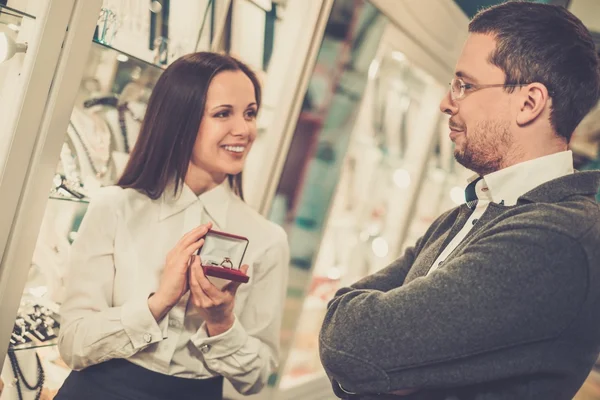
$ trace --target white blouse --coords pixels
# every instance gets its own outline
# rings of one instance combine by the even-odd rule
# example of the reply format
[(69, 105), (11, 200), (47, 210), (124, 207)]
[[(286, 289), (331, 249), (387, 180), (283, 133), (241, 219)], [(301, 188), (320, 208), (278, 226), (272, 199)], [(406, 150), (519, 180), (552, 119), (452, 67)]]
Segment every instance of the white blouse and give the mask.
[[(61, 307), (60, 354), (70, 368), (77, 370), (114, 358), (124, 358), (147, 369), (174, 376), (202, 379), (220, 375), (226, 378), (241, 394), (257, 393), (264, 387), (270, 374), (277, 368), (279, 357), (279, 340), (289, 261), (289, 249), (286, 235), (282, 228), (261, 216), (234, 194), (226, 182), (198, 197), (185, 185), (177, 198), (169, 187), (160, 199), (153, 200), (134, 190), (114, 186), (101, 189), (90, 204), (70, 253), (65, 300)], [(216, 230), (247, 237), (250, 241), (242, 263), (249, 265), (249, 282), (240, 286), (236, 295), (234, 311), (236, 318), (233, 328), (220, 335), (209, 338), (202, 320), (192, 307), (187, 309), (188, 293), (158, 324), (148, 309), (147, 299), (158, 287), (166, 256), (185, 233), (211, 220)]]

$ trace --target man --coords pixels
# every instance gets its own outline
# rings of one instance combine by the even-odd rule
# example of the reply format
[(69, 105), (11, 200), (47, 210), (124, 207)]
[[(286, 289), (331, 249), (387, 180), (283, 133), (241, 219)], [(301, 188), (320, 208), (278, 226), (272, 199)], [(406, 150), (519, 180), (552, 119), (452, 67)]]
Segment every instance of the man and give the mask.
[(478, 175), (467, 187), (467, 203), (440, 216), (414, 246), (393, 264), (347, 288), (341, 289), (330, 303), (320, 335), (320, 356), (338, 397), (351, 399), (381, 399), (488, 400), (571, 400), (592, 367), (600, 349), (600, 209), (594, 198), (600, 184), (599, 172), (574, 172), (568, 142), (574, 129), (599, 98), (600, 88), (599, 65), (592, 38), (580, 21), (562, 7), (512, 1), (483, 11), (473, 19), (448, 95), (441, 101), (440, 110), (450, 115), (450, 138), (455, 144), (455, 159)]

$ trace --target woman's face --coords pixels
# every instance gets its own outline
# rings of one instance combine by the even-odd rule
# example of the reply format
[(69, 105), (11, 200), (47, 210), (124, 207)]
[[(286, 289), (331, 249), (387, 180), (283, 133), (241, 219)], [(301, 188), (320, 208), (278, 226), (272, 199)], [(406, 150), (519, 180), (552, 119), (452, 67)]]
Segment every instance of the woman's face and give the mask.
[(257, 128), (256, 123), (257, 107), (254, 87), (247, 75), (241, 71), (224, 71), (217, 74), (212, 80), (208, 88), (205, 109), (194, 146), (191, 163), (212, 175), (224, 178), (225, 174), (235, 175), (242, 171), (248, 153), (256, 136)]

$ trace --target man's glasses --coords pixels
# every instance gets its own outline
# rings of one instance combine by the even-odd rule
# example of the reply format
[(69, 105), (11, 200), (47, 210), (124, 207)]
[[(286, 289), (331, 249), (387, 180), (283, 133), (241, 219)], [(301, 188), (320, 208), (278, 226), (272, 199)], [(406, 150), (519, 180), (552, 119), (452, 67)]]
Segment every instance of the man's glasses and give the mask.
[(459, 100), (465, 97), (466, 93), (475, 91), (487, 88), (498, 87), (520, 87), (528, 84), (527, 83), (517, 84), (474, 84), (466, 83), (460, 78), (454, 78), (450, 84), (450, 92), (452, 100)]

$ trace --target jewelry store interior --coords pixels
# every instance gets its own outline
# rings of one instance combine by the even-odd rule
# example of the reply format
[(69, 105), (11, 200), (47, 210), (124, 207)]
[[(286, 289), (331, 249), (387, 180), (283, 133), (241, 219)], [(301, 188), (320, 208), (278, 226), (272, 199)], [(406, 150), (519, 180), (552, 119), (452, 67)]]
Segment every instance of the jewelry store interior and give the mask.
[[(0, 0), (0, 322), (0, 400), (52, 399), (69, 372), (56, 347), (68, 253), (91, 198), (100, 187), (116, 184), (134, 146), (150, 93), (164, 69), (181, 55), (196, 51), (221, 51), (238, 57), (256, 70), (263, 86), (263, 100), (258, 118), (258, 136), (244, 169), (245, 200), (260, 213), (286, 230), (290, 247), (289, 279), (281, 337), (282, 356), (279, 371), (271, 376), (267, 389), (249, 398), (318, 400), (335, 399), (318, 357), (318, 333), (329, 300), (338, 289), (386, 266), (417, 240), (440, 213), (464, 202), (464, 188), (471, 173), (455, 162), (446, 119), (437, 108), (446, 91), (472, 15), (485, 1), (429, 0)], [(600, 169), (600, 111), (598, 107), (587, 116), (574, 135), (572, 146), (578, 169)], [(562, 1), (591, 29), (600, 44), (600, 3), (596, 0)], [(576, 400), (600, 399), (600, 372), (592, 372)], [(226, 386), (226, 399), (243, 398)]]

